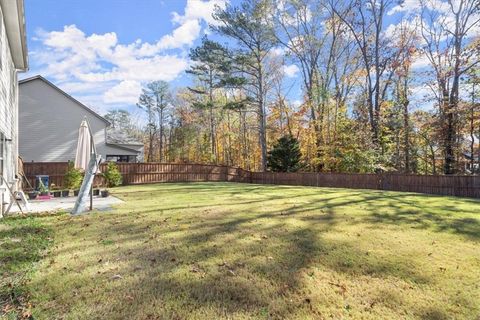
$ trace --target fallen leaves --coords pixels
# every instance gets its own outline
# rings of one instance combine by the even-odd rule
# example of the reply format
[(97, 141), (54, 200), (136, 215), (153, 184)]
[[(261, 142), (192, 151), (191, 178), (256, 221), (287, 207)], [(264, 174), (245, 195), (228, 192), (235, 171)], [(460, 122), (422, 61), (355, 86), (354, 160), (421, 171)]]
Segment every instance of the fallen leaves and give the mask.
[(14, 309), (15, 311), (15, 306), (10, 304), (7, 304), (2, 307), (2, 313), (6, 314), (13, 311)]
[(227, 275), (232, 276), (236, 276), (235, 270), (233, 266), (231, 266), (228, 262), (224, 261), (219, 264), (218, 265), (221, 270), (226, 270)]
[(30, 303), (21, 302), (21, 304), (19, 305), (10, 304), (6, 304), (2, 307), (1, 312), (2, 312), (2, 316), (8, 316), (9, 314), (13, 316), (16, 314), (18, 315), (14, 318), (21, 319), (33, 319), (31, 310), (32, 306)]
[(190, 272), (197, 273), (201, 271), (200, 268), (196, 267), (197, 266), (193, 266), (190, 270)]
[(199, 266), (197, 265), (193, 265), (190, 270), (190, 272), (194, 273), (198, 273), (199, 274), (201, 278), (205, 278), (206, 274), (207, 274), (205, 270)]
[(120, 275), (118, 274), (117, 274), (116, 274), (112, 276), (111, 279), (112, 280), (119, 280), (124, 278)]
[(347, 292), (347, 288), (346, 285), (340, 283), (328, 282), (331, 285), (338, 287), (340, 289), (340, 293), (343, 295)]
[(142, 266), (137, 265), (137, 266), (134, 267), (133, 270), (135, 272), (139, 271), (143, 269)]
[(228, 263), (225, 261), (222, 262), (218, 264), (219, 267), (228, 266)]

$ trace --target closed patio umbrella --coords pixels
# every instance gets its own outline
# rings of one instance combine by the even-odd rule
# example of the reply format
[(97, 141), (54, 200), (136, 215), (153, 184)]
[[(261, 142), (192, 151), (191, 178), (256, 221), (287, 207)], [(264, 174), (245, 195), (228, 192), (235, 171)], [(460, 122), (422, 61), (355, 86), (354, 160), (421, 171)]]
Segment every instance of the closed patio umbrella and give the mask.
[(88, 163), (89, 163), (92, 151), (92, 138), (88, 124), (87, 120), (85, 118), (80, 125), (77, 146), (75, 160), (74, 164), (76, 168), (83, 170), (81, 171), (86, 171), (88, 167)]
[(100, 156), (97, 157), (92, 134), (86, 119), (84, 119), (80, 126), (75, 161), (75, 168), (82, 169), (85, 173), (84, 178), (80, 189), (79, 194), (72, 212), (72, 214), (77, 214), (87, 210), (87, 199), (90, 194), (90, 209), (91, 211), (93, 206), (92, 189), (93, 181), (99, 165), (101, 158)]

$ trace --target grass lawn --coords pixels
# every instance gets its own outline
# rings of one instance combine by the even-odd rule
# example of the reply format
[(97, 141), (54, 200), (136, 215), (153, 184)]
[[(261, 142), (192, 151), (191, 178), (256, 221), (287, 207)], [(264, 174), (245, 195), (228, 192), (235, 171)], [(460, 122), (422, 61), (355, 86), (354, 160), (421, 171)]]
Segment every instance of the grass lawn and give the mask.
[(0, 272), (2, 276), (0, 299), (5, 317), (32, 313), (35, 319), (328, 319), (479, 319), (480, 309), (480, 201), (467, 199), (394, 192), (224, 183), (175, 183), (124, 187), (113, 190), (115, 195), (127, 201), (111, 211), (73, 217), (63, 213), (26, 218), (8, 218), (0, 221)]

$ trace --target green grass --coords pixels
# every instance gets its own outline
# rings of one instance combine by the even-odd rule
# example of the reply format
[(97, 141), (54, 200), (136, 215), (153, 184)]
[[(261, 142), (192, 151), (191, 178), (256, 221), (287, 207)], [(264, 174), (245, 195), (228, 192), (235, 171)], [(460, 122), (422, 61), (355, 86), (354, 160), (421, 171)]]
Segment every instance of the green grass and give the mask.
[(32, 273), (35, 269), (35, 263), (41, 260), (45, 254), (45, 250), (52, 241), (50, 229), (44, 226), (38, 218), (28, 217), (17, 217), (0, 220), (0, 315), (8, 319), (14, 319), (22, 317), (27, 318), (31, 315), (28, 292), (26, 286)]
[[(480, 200), (377, 191), (222, 183), (177, 183), (114, 188), (114, 194), (126, 201), (113, 210), (74, 217), (64, 214), (24, 219), (5, 219), (0, 225), (5, 234), (24, 228), (40, 228), (42, 235), (20, 236), (40, 239), (26, 250), (27, 258), (9, 251), (12, 244), (2, 237), (0, 249), (2, 261), (9, 255), (7, 273), (26, 264), (38, 264), (25, 282), (18, 284), (32, 306), (33, 316), (37, 319), (379, 319), (475, 319), (480, 316)], [(38, 263), (50, 235), (46, 230), (51, 230), (54, 241), (47, 256)]]

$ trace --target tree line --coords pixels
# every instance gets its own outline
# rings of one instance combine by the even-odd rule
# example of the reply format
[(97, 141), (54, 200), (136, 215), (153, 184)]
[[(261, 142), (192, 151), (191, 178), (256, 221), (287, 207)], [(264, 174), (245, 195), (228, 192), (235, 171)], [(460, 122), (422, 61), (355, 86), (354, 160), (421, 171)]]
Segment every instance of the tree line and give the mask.
[[(241, 167), (251, 170), (280, 170), (275, 154), (299, 159), (284, 159), (297, 170), (325, 172), (348, 172), (369, 173), (385, 171), (420, 174), (479, 174), (480, 105), (478, 101), (480, 82), (480, 2), (476, 0), (419, 0), (416, 10), (391, 17), (403, 4), (393, 0), (244, 0), (238, 5), (228, 5), (224, 8), (217, 7), (213, 15), (215, 22), (210, 27), (212, 36), (203, 38), (200, 45), (190, 51), (191, 66), (187, 71), (191, 78), (191, 86), (172, 90), (166, 82), (156, 81), (146, 84), (137, 104), (146, 114), (147, 124), (136, 131), (145, 140), (145, 161), (153, 161), (215, 163)], [(300, 85), (302, 92), (302, 101), (291, 102), (292, 92)], [(287, 67), (299, 72), (294, 82), (284, 74)], [(295, 149), (283, 152), (289, 146)]]

